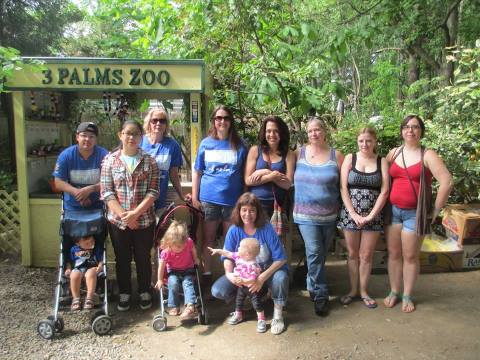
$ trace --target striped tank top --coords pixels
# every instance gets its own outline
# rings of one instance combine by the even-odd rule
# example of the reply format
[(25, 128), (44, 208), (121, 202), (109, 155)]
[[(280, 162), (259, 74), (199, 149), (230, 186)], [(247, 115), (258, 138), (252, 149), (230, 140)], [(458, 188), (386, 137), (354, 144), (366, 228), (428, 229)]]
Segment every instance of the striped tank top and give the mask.
[(298, 224), (323, 225), (335, 223), (340, 207), (340, 176), (334, 149), (330, 148), (330, 158), (326, 163), (319, 165), (310, 164), (305, 157), (305, 146), (300, 149), (300, 155), (296, 165), (294, 177), (294, 185), (295, 189), (293, 214), (294, 222)]

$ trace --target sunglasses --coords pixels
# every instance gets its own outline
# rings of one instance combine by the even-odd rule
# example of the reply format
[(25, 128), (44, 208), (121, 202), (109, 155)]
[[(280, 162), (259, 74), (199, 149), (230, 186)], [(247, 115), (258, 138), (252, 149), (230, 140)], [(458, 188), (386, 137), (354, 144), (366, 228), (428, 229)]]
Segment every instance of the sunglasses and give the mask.
[(151, 124), (158, 124), (156, 123), (165, 124), (167, 123), (167, 119), (165, 118), (154, 118), (150, 119), (150, 121)]
[(215, 115), (214, 120), (220, 122), (223, 120), (224, 121), (231, 121), (231, 117), (229, 116), (216, 116)]

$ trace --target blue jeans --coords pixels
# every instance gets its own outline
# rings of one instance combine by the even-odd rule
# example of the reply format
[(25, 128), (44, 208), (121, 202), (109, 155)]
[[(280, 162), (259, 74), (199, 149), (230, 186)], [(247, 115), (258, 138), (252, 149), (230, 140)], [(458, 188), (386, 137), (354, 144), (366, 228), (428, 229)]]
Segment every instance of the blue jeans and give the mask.
[(185, 304), (196, 304), (196, 296), (194, 284), (195, 279), (194, 275), (187, 274), (182, 276), (178, 274), (172, 273), (168, 275), (168, 307), (180, 307), (180, 302), (179, 298), (181, 286), (183, 287), (184, 299)]
[[(269, 288), (270, 288), (274, 304), (278, 305), (285, 306), (287, 301), (289, 284), (289, 277), (287, 271), (279, 268), (264, 284)], [(225, 275), (216, 280), (212, 287), (211, 292), (214, 297), (225, 301), (228, 303), (235, 299), (237, 290), (237, 286), (230, 282)]]
[(328, 289), (326, 283), (326, 274), (325, 263), (328, 249), (330, 242), (334, 235), (336, 227), (335, 224), (327, 225), (307, 225), (299, 224), (298, 226), (305, 245), (306, 258), (308, 271), (307, 272), (307, 289), (310, 293), (312, 300), (328, 299)]

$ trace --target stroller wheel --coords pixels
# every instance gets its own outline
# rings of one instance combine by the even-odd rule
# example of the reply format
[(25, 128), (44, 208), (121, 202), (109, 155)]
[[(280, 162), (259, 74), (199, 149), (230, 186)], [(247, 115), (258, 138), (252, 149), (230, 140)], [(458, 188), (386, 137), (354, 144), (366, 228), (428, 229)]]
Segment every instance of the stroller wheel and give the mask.
[(58, 316), (56, 321), (54, 320), (54, 316), (52, 315), (51, 315), (46, 318), (54, 323), (55, 332), (60, 333), (63, 331), (64, 327), (64, 321), (62, 317), (60, 316)]
[(39, 322), (37, 326), (37, 331), (42, 338), (49, 340), (53, 338), (55, 333), (55, 326), (54, 321), (47, 319), (46, 319), (39, 321)]
[(167, 319), (161, 315), (156, 315), (153, 320), (152, 323), (154, 330), (158, 332), (165, 331), (167, 327)]
[(207, 325), (208, 323), (208, 317), (207, 312), (205, 308), (201, 309), (201, 307), (198, 312), (198, 323), (202, 325)]
[(112, 322), (111, 318), (107, 315), (101, 315), (93, 319), (92, 325), (92, 329), (95, 333), (96, 335), (101, 336), (105, 335), (111, 330), (112, 326)]

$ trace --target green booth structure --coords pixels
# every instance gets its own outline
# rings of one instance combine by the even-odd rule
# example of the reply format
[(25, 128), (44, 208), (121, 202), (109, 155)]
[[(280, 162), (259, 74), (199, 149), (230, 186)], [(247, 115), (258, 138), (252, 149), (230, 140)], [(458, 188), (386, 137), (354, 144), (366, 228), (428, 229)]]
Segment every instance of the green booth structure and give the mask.
[[(57, 266), (59, 250), (59, 225), (61, 210), (61, 196), (51, 191), (48, 180), (53, 170), (59, 151), (74, 141), (71, 117), (67, 121), (67, 114), (80, 99), (96, 102), (103, 117), (104, 126), (114, 134), (113, 128), (118, 125), (113, 121), (122, 114), (141, 120), (140, 113), (144, 114), (148, 108), (169, 104), (168, 111), (172, 120), (172, 113), (183, 120), (176, 125), (183, 133), (182, 137), (189, 147), (183, 154), (188, 159), (187, 166), (192, 164), (200, 141), (203, 137), (208, 97), (207, 73), (204, 60), (147, 60), (80, 58), (25, 58), (26, 62), (37, 60), (43, 63), (38, 70), (28, 64), (14, 72), (14, 76), (5, 84), (12, 97), (14, 124), (22, 264), (28, 266)], [(181, 180), (186, 192), (190, 186), (187, 176)], [(135, 109), (127, 107), (132, 103), (142, 104)], [(88, 117), (80, 120), (98, 121), (83, 114)], [(99, 145), (103, 146), (101, 128)]]

